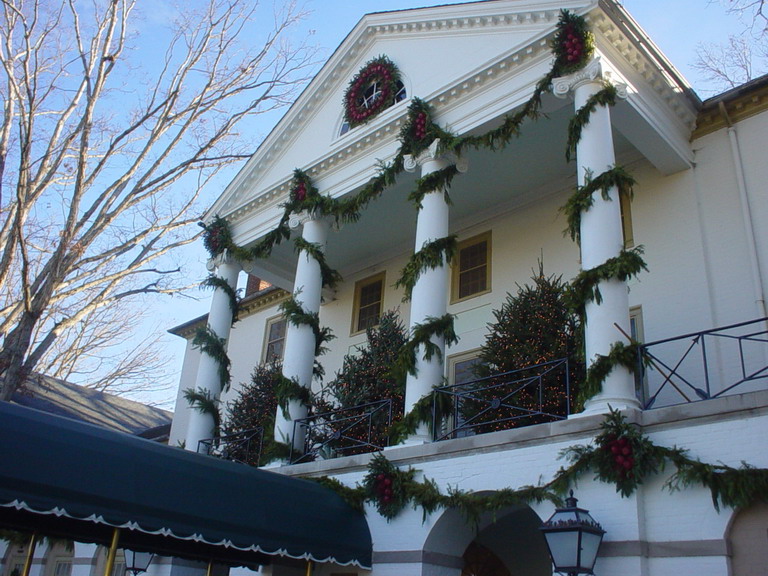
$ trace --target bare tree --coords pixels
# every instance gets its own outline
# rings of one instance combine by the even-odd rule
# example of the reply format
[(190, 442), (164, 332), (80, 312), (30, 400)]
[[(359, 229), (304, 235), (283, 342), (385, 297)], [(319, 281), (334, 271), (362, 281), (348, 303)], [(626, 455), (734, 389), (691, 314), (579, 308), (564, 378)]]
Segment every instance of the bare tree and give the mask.
[(729, 36), (726, 43), (703, 43), (698, 46), (696, 57), (693, 67), (699, 70), (715, 91), (720, 91), (732, 88), (744, 83), (768, 71), (768, 15), (766, 11), (765, 0), (720, 0), (720, 4), (725, 6), (728, 14), (737, 16), (745, 26), (741, 34)]
[(60, 372), (80, 358), (52, 353), (55, 341), (77, 342), (81, 328), (98, 317), (98, 311), (149, 294), (170, 294), (179, 291), (182, 275), (172, 261), (173, 252), (196, 238), (202, 191), (222, 169), (247, 157), (254, 143), (239, 136), (237, 129), (256, 115), (281, 107), (293, 100), (314, 65), (314, 52), (302, 43), (292, 46), (287, 36), (304, 14), (293, 2), (277, 3), (267, 18), (254, 0), (209, 0), (185, 4), (161, 31), (153, 21), (138, 21), (136, 0), (97, 0), (88, 4), (70, 0), (0, 0), (0, 93), (4, 113), (0, 130), (0, 334), (6, 335), (0, 349), (0, 372), (5, 377), (0, 399), (8, 399), (43, 359), (47, 369)]

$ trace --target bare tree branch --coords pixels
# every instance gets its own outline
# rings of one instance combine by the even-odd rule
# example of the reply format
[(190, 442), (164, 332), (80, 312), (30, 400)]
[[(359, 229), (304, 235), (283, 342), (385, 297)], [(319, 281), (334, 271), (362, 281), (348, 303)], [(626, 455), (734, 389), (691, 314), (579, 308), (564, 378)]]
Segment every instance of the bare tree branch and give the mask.
[[(155, 23), (143, 23), (134, 37), (137, 0), (101, 0), (87, 4), (69, 0), (0, 0), (0, 97), (3, 105), (0, 144), (0, 332), (5, 337), (0, 350), (0, 373), (5, 377), (0, 399), (8, 399), (30, 371), (43, 369), (48, 373), (111, 386), (148, 377), (159, 368), (146, 348), (122, 346), (120, 353), (104, 352), (120, 340), (108, 323), (121, 319), (112, 313), (147, 295), (177, 294), (189, 285), (173, 260), (175, 252), (195, 239), (206, 186), (223, 169), (248, 157), (255, 144), (240, 138), (241, 126), (258, 115), (290, 103), (315, 67), (315, 52), (302, 43), (292, 45), (288, 36), (304, 14), (289, 0), (266, 19), (263, 6), (246, 0), (207, 0), (190, 4), (160, 31)], [(123, 325), (120, 336), (137, 328)], [(154, 52), (151, 59), (141, 56), (147, 50)]]

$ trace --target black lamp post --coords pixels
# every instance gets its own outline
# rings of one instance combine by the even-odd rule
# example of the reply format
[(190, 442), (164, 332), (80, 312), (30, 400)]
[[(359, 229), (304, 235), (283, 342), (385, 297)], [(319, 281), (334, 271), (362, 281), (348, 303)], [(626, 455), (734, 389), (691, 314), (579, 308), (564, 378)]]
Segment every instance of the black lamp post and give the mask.
[(587, 510), (577, 507), (577, 500), (571, 491), (564, 508), (558, 508), (550, 519), (546, 521), (540, 529), (544, 535), (554, 567), (557, 572), (571, 576), (582, 574), (592, 574), (601, 542), (605, 532), (598, 523), (592, 518)]
[(134, 576), (136, 576), (141, 573), (146, 572), (155, 554), (147, 552), (139, 552), (126, 549), (124, 550), (125, 562), (125, 570), (132, 572)]

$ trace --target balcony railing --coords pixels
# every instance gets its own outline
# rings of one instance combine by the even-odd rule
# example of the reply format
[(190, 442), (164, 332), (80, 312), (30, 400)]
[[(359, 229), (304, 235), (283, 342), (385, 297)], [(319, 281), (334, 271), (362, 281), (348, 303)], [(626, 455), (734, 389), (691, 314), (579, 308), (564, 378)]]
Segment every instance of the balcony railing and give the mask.
[(564, 419), (570, 415), (571, 395), (571, 366), (567, 357), (508, 372), (494, 375), (464, 383), (436, 388), (434, 393), (433, 426), (435, 440), (441, 440), (485, 433), (505, 429)]
[(198, 443), (198, 452), (224, 459), (254, 466), (258, 466), (263, 444), (263, 428), (259, 427), (228, 435), (202, 440)]
[(709, 330), (691, 333), (645, 344), (639, 346), (637, 388), (646, 409), (714, 398), (736, 392), (748, 392), (763, 388), (768, 377), (768, 317)]
[(299, 435), (304, 435), (304, 453), (292, 459), (291, 463), (310, 461), (320, 458), (331, 458), (339, 456), (379, 451), (388, 445), (387, 431), (392, 422), (393, 404), (391, 398), (349, 408), (331, 411), (294, 421), (294, 439)]

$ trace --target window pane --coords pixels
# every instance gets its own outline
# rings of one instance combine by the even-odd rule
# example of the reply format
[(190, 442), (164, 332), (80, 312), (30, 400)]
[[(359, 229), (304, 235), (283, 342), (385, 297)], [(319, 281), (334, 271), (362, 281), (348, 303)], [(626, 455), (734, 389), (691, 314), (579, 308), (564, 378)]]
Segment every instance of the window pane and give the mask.
[(377, 280), (359, 288), (357, 319), (355, 326), (355, 331), (361, 331), (378, 324), (380, 316), (383, 290), (383, 280)]
[(270, 361), (276, 359), (282, 359), (284, 348), (287, 323), (285, 319), (280, 319), (272, 322), (268, 328), (267, 340), (265, 354), (265, 360)]
[(485, 238), (460, 248), (457, 265), (454, 269), (454, 298), (463, 299), (489, 290), (489, 240)]

